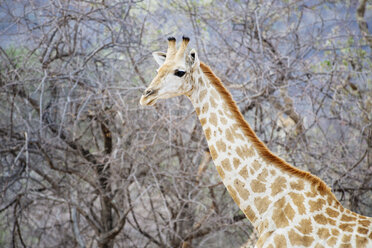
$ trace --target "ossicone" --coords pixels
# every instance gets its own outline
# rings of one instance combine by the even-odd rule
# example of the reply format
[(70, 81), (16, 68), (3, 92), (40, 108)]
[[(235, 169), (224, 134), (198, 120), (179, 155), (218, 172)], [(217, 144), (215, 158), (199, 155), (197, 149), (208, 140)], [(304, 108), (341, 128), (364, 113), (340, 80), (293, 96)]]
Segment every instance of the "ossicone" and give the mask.
[(183, 37), (182, 35), (182, 39), (186, 41), (190, 41), (190, 38), (184, 35)]

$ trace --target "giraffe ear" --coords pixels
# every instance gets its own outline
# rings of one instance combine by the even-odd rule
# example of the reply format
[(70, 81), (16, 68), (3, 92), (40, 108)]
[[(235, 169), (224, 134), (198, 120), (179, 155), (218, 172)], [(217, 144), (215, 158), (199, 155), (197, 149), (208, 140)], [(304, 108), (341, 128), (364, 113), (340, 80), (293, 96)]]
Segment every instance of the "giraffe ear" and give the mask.
[(190, 69), (194, 69), (196, 67), (200, 65), (200, 61), (199, 61), (197, 53), (195, 49), (192, 49), (189, 53), (187, 61), (187, 63)]
[(159, 65), (160, 66), (162, 66), (163, 65), (166, 58), (166, 53), (162, 52), (156, 52), (152, 53), (152, 54), (155, 60)]

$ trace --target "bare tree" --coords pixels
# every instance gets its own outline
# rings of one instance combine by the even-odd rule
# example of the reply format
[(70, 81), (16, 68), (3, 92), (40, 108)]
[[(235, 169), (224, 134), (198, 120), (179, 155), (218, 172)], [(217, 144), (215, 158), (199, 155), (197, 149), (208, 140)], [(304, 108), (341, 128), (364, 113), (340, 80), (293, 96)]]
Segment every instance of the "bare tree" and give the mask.
[(371, 216), (372, 132), (371, 35), (368, 30), (368, 1), (307, 3), (299, 1), (171, 1), (160, 3), (149, 1), (20, 1), (1, 2), (0, 53), (0, 247), (216, 247), (239, 246), (252, 235), (252, 228), (226, 192), (212, 164), (200, 126), (187, 99), (181, 98), (160, 102), (152, 109), (138, 107), (139, 96), (156, 71), (150, 52), (165, 49), (165, 38), (169, 35), (189, 34), (202, 60), (211, 66), (233, 94), (246, 118), (260, 138), (276, 153), (297, 167), (311, 171), (329, 184), (344, 205), (359, 213)]

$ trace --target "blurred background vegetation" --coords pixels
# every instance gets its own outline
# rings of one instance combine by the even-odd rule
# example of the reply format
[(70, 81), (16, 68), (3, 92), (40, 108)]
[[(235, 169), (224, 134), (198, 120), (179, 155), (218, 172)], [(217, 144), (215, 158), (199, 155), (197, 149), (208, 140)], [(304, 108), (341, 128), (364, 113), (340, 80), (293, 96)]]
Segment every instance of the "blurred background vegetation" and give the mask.
[(211, 160), (201, 128), (191, 105), (185, 97), (159, 102), (154, 108), (139, 107), (139, 96), (154, 76), (157, 67), (150, 54), (155, 51), (166, 51), (166, 37), (188, 35), (201, 60), (210, 65), (232, 93), (243, 114), (261, 139), (277, 154), (292, 164), (319, 176), (331, 187), (344, 206), (362, 214), (372, 216), (372, 0), (335, 0), (297, 1), (285, 0), (223, 1), (167, 0), (163, 1), (107, 0), (98, 1), (38, 0), (2, 0), (0, 7), (0, 247), (237, 247), (255, 240), (251, 225), (233, 202), (223, 186)]

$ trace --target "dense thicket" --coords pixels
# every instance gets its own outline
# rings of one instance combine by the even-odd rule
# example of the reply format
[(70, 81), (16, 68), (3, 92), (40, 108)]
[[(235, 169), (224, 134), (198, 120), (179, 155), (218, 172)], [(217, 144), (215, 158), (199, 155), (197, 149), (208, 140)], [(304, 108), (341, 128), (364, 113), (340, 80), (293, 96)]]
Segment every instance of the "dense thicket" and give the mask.
[(185, 97), (162, 101), (152, 108), (139, 107), (139, 97), (155, 74), (156, 65), (151, 56), (152, 51), (166, 50), (166, 38), (171, 35), (180, 38), (184, 33), (191, 37), (190, 46), (195, 47), (201, 60), (210, 65), (232, 93), (244, 115), (258, 135), (273, 151), (295, 166), (312, 172), (328, 183), (344, 206), (362, 214), (372, 216), (372, 35), (372, 3), (366, 0), (352, 1), (290, 1), (286, 0), (256, 1), (177, 1), (132, 1), (118, 0), (108, 1), (21, 0), (0, 2), (0, 247), (238, 247), (251, 237), (252, 227), (226, 192), (210, 159), (206, 143), (192, 107)]

